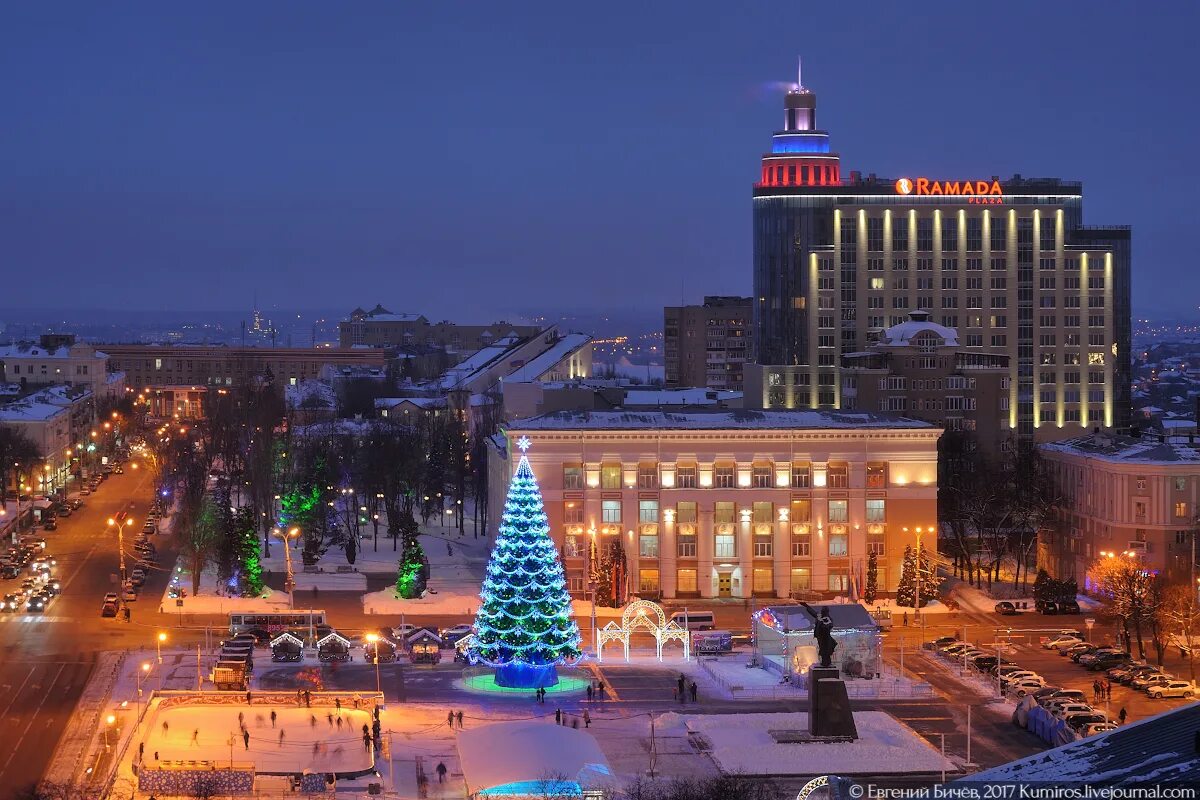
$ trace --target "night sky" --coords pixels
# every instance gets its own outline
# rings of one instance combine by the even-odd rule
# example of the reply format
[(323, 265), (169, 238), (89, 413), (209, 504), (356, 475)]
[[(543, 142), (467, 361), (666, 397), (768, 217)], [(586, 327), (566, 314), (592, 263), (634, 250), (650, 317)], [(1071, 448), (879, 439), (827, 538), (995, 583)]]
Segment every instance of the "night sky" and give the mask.
[(522, 312), (613, 308), (652, 310), (707, 295), (750, 292), (751, 188), (772, 131), (782, 126), (781, 95), (803, 53), (805, 83), (819, 95), (818, 121), (842, 156), (842, 172), (969, 178), (1022, 174), (1084, 180), (1086, 222), (1134, 225), (1134, 310), (1158, 315), (1195, 310), (1200, 279), (1194, 260), (1198, 104), (1194, 40), (1200, 21), (1196, 3), (653, 3), (6, 3), (0, 11), (0, 276), (0, 307), (79, 308), (246, 309), (255, 290), (264, 304), (305, 308), (386, 307), (469, 321)]

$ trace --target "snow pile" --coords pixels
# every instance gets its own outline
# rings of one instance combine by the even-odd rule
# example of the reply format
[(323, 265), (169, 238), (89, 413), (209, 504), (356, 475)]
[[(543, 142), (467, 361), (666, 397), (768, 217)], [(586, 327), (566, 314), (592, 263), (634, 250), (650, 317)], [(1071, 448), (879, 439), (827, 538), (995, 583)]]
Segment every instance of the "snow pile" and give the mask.
[(742, 773), (748, 775), (780, 775), (867, 774), (871, 775), (929, 773), (956, 769), (951, 761), (943, 757), (930, 743), (887, 713), (876, 711), (858, 711), (853, 715), (860, 738), (854, 742), (778, 744), (768, 731), (808, 731), (807, 713), (744, 714), (692, 716), (682, 717), (689, 731), (703, 736), (711, 746), (711, 755), (725, 773)]

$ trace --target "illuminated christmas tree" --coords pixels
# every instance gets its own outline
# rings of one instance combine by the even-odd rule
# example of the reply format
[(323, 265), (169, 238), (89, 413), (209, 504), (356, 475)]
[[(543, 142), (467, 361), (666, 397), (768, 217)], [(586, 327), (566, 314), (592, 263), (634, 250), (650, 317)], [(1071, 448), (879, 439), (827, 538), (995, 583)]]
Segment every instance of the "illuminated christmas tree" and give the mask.
[(579, 659), (581, 640), (578, 628), (571, 615), (572, 607), (557, 549), (552, 541), (540, 491), (525, 453), (530, 441), (523, 437), (518, 443), (523, 453), (508, 491), (498, 535), (487, 569), (481, 593), (482, 603), (475, 620), (475, 637), (470, 648), (470, 659), (496, 668), (496, 684), (507, 687), (532, 688), (551, 686), (557, 682), (556, 666)]

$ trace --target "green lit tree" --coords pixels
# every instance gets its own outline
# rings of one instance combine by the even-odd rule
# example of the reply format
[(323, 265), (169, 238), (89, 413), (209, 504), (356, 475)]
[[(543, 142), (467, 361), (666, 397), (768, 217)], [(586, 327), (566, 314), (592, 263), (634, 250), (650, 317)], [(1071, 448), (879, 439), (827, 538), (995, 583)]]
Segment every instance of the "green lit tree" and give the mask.
[[(481, 591), (482, 604), (476, 618), (470, 659), (496, 668), (496, 683), (505, 687), (536, 688), (557, 684), (556, 666), (577, 659), (581, 654), (579, 630), (571, 614), (572, 608), (563, 569), (549, 529), (540, 490), (524, 453), (510, 484), (498, 534)], [(518, 445), (525, 451), (529, 441), (523, 438)]]
[(413, 599), (421, 596), (425, 588), (428, 572), (425, 555), (419, 540), (419, 528), (415, 520), (410, 515), (400, 521), (400, 532), (403, 543), (402, 555), (399, 563), (396, 587), (398, 595), (405, 599)]
[(877, 598), (878, 592), (878, 567), (877, 554), (873, 551), (868, 555), (868, 560), (866, 576), (866, 584), (863, 599), (868, 604), (874, 604)]
[(258, 538), (253, 508), (243, 507), (235, 516), (234, 524), (236, 532), (237, 548), (238, 576), (239, 587), (243, 596), (250, 597), (261, 596), (264, 588), (260, 550), (261, 544)]

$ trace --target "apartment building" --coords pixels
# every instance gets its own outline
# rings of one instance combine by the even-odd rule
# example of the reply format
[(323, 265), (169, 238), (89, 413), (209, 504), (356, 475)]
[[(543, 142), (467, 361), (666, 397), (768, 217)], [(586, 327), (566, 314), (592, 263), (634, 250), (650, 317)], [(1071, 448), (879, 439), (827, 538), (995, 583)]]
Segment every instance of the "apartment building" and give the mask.
[(372, 310), (354, 309), (346, 320), (339, 321), (339, 343), (342, 348), (358, 347), (393, 348), (418, 348), (433, 347), (464, 357), (507, 337), (525, 338), (536, 335), (542, 328), (536, 325), (515, 325), (504, 321), (483, 325), (461, 325), (446, 321), (431, 323), (424, 315), (408, 313), (394, 313), (378, 304)]
[[(561, 411), (512, 422), (491, 452), (493, 508), (500, 508), (516, 461), (513, 443), (525, 436), (533, 443), (527, 453), (542, 490), (553, 538), (560, 545), (571, 591), (581, 596), (586, 590), (587, 559), (592, 540), (602, 552), (613, 537), (622, 537), (632, 593), (658, 598), (767, 598), (848, 596), (863, 589), (869, 553), (877, 553), (879, 591), (892, 593), (898, 583), (905, 546), (916, 544), (919, 529), (932, 530), (937, 520), (937, 440), (942, 430), (928, 423), (879, 414), (808, 411), (748, 411), (715, 409), (683, 412), (611, 410)], [(923, 541), (927, 548), (937, 547), (932, 536)]]
[(664, 307), (664, 322), (665, 382), (668, 388), (687, 387), (705, 387), (714, 389), (740, 391), (743, 387), (745, 365), (753, 359), (750, 349), (753, 309), (751, 297), (706, 296), (702, 305)]
[(1087, 585), (1089, 566), (1104, 553), (1133, 554), (1151, 570), (1164, 573), (1173, 580), (1190, 579), (1194, 524), (1200, 504), (1200, 450), (1193, 437), (1146, 436), (1141, 438), (1103, 432), (1040, 446), (1063, 498), (1057, 526), (1040, 531), (1038, 543), (1038, 565), (1055, 577), (1077, 579), (1081, 586)]
[(120, 377), (110, 374), (109, 356), (90, 344), (75, 341), (74, 335), (43, 335), (38, 342), (19, 342), (0, 347), (0, 383), (10, 382), (29, 389), (59, 384), (88, 387), (96, 397), (103, 398), (120, 395), (125, 389)]

